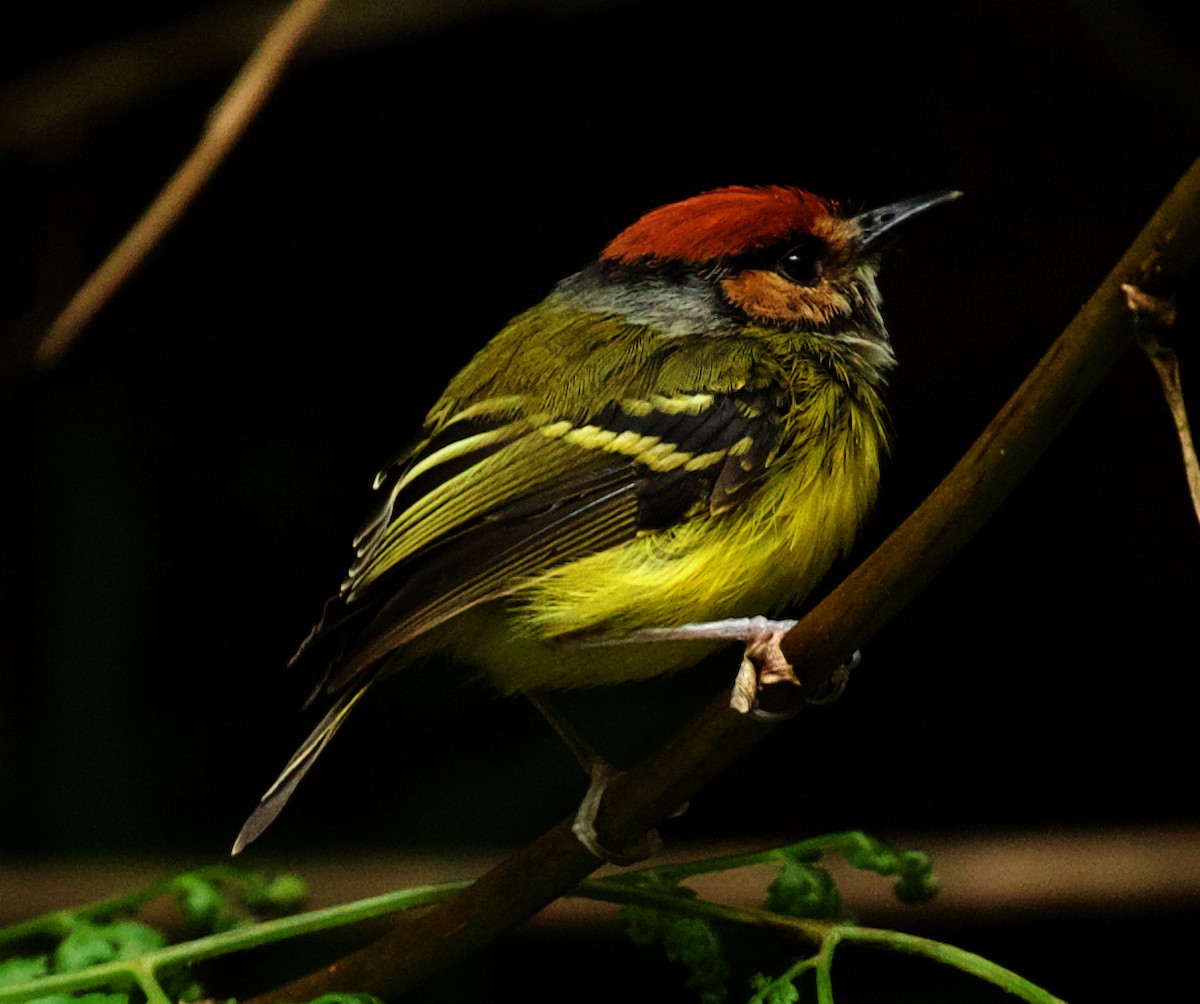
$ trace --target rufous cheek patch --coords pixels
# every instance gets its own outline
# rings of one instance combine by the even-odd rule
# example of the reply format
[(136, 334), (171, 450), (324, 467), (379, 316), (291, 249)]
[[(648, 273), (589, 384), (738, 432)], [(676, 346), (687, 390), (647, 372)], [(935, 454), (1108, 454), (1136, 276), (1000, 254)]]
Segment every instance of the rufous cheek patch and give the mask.
[(845, 296), (825, 282), (815, 286), (799, 286), (774, 271), (751, 269), (721, 280), (721, 286), (730, 303), (751, 317), (766, 322), (790, 327), (807, 325), (824, 326), (835, 317), (850, 314), (851, 306)]

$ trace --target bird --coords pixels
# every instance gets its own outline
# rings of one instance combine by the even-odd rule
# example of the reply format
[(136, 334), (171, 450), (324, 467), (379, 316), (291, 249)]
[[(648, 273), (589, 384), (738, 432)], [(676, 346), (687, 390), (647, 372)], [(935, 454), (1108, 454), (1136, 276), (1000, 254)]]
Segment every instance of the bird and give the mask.
[(761, 619), (799, 604), (850, 547), (874, 504), (890, 434), (883, 393), (896, 360), (883, 319), (877, 278), (881, 251), (901, 224), (962, 194), (945, 190), (857, 213), (794, 185), (733, 185), (651, 209), (609, 241), (596, 259), (559, 282), (543, 300), (511, 320), (455, 376), (429, 411), (416, 444), (387, 464), (374, 480), (379, 504), (356, 537), (350, 569), (289, 665), (310, 667), (320, 679), (314, 697), (333, 702), (244, 825), (233, 848), (236, 855), (271, 823), (347, 716), (377, 682), (436, 652), (470, 666), (501, 693), (530, 695), (644, 679), (692, 666), (732, 634), (755, 645), (780, 635), (780, 623)]

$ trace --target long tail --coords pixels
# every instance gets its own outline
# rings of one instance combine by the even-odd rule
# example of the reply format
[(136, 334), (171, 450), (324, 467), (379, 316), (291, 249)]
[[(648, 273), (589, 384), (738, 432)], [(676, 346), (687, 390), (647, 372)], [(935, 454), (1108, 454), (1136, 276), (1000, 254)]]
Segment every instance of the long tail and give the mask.
[(273, 822), (300, 782), (355, 705), (369, 689), (372, 681), (368, 680), (361, 688), (343, 694), (292, 757), (278, 778), (262, 797), (258, 806), (244, 824), (232, 848), (232, 854), (237, 855), (254, 840)]

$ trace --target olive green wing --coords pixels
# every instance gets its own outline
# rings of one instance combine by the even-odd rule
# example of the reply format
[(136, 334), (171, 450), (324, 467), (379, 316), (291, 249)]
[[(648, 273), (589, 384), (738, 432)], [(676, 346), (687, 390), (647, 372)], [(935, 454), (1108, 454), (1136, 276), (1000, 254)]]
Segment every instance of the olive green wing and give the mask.
[(459, 411), (402, 460), (385, 469), (376, 483), (383, 502), (355, 540), (357, 556), (343, 583), (292, 660), (325, 669), (318, 691), (335, 697), (333, 706), (298, 750), (245, 825), (234, 850), (239, 850), (265, 830), (353, 707), (374, 682), (390, 653), (473, 606), (507, 596), (544, 571), (695, 516), (718, 514), (733, 505), (761, 474), (778, 448), (784, 403), (782, 396), (763, 390), (720, 394), (699, 391), (648, 395), (609, 402), (585, 420), (574, 421), (536, 410), (524, 397), (488, 398)]
[(782, 403), (766, 391), (723, 394), (694, 391), (612, 401), (584, 420), (572, 421), (532, 410), (525, 401), (509, 397), (485, 400), (461, 411), (418, 447), (405, 463), (384, 472), (378, 487), (385, 498), (356, 540), (357, 559), (296, 658), (328, 663), (323, 689), (331, 694), (361, 681), (392, 651), (477, 604), (501, 598), (551, 567), (618, 545), (701, 511), (716, 512), (733, 505), (739, 491), (759, 476), (778, 444)]

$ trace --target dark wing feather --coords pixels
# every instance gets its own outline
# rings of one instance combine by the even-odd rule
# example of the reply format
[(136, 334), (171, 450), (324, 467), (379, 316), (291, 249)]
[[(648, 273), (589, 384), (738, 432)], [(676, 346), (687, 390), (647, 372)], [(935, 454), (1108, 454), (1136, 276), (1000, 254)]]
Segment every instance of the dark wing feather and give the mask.
[(730, 507), (758, 479), (778, 448), (785, 401), (769, 394), (744, 392), (725, 394), (681, 394), (610, 404), (580, 424), (514, 413), (512, 398), (478, 404), (441, 428), (406, 458), (389, 466), (376, 483), (385, 500), (355, 540), (359, 558), (292, 661), (324, 663), (325, 673), (317, 692), (337, 694), (336, 702), (290, 761), (245, 825), (235, 845), (236, 854), (270, 824), (354, 705), (372, 685), (388, 653), (475, 605), (508, 595), (532, 577), (559, 564), (627, 542), (643, 532)]
[(358, 641), (355, 652), (328, 680), (328, 690), (337, 692), (364, 677), (388, 653), (473, 606), (508, 595), (523, 582), (552, 566), (631, 540), (637, 533), (637, 503), (634, 483), (627, 468), (612, 470), (586, 494), (535, 512), (526, 511), (512, 518), (490, 512), (469, 530), (433, 550), (410, 573), (382, 605)]
[(303, 778), (356, 703), (365, 695), (371, 684), (368, 683), (359, 689), (342, 694), (290, 760), (279, 777), (262, 797), (259, 804), (243, 826), (236, 839), (231, 853), (236, 855), (259, 836), (274, 820)]
[[(489, 425), (473, 417), (469, 434), (480, 442), (473, 450), (457, 450), (460, 441), (442, 434), (428, 441), (380, 485), (386, 502), (359, 540), (359, 560), (295, 658), (319, 657), (332, 661), (322, 689), (333, 693), (362, 682), (388, 653), (471, 607), (509, 594), (531, 577), (551, 567), (632, 540), (640, 532), (668, 526), (693, 513), (728, 508), (737, 493), (760, 476), (778, 445), (781, 404), (764, 394), (692, 395), (687, 409), (680, 403), (686, 396), (609, 404), (585, 422), (528, 421), (503, 415)], [(406, 548), (397, 527), (414, 530), (424, 536), (420, 546)], [(420, 467), (441, 451), (448, 451), (442, 461)]]

